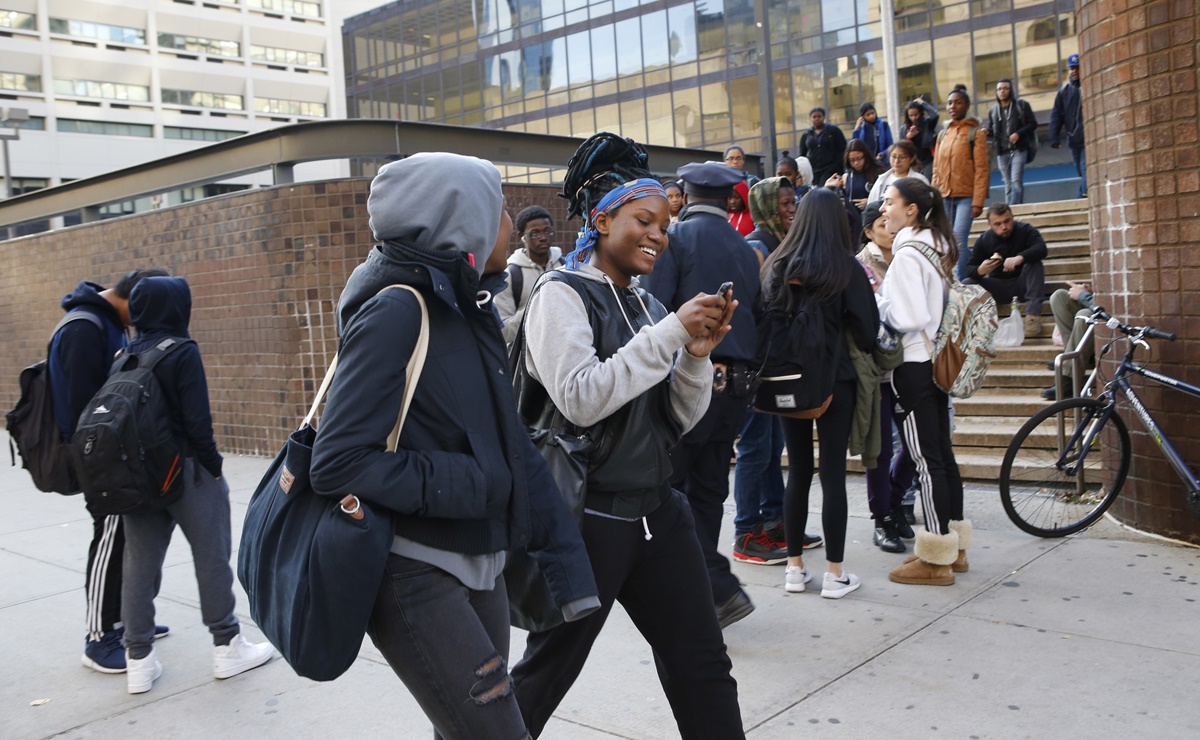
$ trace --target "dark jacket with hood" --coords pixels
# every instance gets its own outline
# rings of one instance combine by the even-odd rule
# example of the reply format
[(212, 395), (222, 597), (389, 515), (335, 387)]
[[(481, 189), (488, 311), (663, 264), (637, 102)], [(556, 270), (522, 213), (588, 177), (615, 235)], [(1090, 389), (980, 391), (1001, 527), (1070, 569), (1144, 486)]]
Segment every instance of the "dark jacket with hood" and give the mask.
[[(312, 482), (316, 492), (335, 496), (350, 492), (390, 510), (397, 536), (431, 548), (473, 557), (524, 547), (540, 563), (559, 606), (598, 593), (581, 537), (542, 458), (518, 418), (504, 339), (488, 291), (480, 292), (480, 275), (467, 259), (469, 252), (481, 268), (495, 240), (500, 207), (498, 171), (477, 159), (481, 171), (453, 172), (453, 168), (476, 166), (440, 155), (417, 155), (384, 168), (376, 179), (368, 205), (373, 233), (384, 240), (352, 274), (338, 303), (337, 326), (340, 337), (339, 362), (313, 451)], [(428, 354), (394, 454), (385, 449), (400, 410), (407, 368), (419, 333), (422, 313), (415, 297), (406, 290), (379, 291), (392, 284), (410, 285), (424, 296), (429, 318)], [(415, 210), (402, 204), (416, 187), (436, 198), (439, 208)], [(460, 185), (465, 180), (494, 179), (495, 203)]]
[(1065, 130), (1068, 147), (1078, 149), (1085, 146), (1081, 90), (1079, 81), (1068, 81), (1059, 89), (1053, 105), (1049, 127), (1050, 144), (1060, 145), (1062, 132)]
[(79, 311), (93, 314), (101, 319), (104, 329), (99, 329), (90, 321), (74, 321), (57, 332), (50, 342), (48, 357), (49, 378), (55, 419), (64, 440), (68, 440), (75, 430), (78, 418), (90, 400), (105, 382), (117, 352), (126, 346), (127, 340), (122, 320), (116, 308), (99, 293), (105, 289), (101, 285), (82, 280), (74, 290), (62, 299), (61, 306), (68, 313)]
[[(188, 343), (171, 352), (155, 366), (154, 371), (170, 407), (174, 412), (170, 421), (177, 442), (187, 457), (192, 457), (216, 479), (222, 475), (222, 456), (218, 453), (214, 437), (206, 375), (198, 346), (194, 343)], [(138, 352), (152, 347), (167, 337), (189, 338), (188, 330), (191, 306), (191, 294), (187, 281), (178, 277), (149, 277), (139, 281), (131, 293), (129, 303), (130, 317), (138, 333), (129, 347), (129, 352)]]

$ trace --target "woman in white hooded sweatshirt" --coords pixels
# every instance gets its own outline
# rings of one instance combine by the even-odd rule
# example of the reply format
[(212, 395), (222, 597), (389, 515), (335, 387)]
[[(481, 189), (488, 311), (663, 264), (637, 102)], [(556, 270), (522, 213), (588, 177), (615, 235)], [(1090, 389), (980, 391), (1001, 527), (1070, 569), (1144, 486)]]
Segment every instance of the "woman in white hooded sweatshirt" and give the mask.
[(953, 585), (955, 572), (967, 571), (966, 549), (970, 538), (970, 523), (963, 518), (963, 486), (952, 448), (947, 394), (933, 383), (931, 352), (945, 305), (948, 286), (947, 275), (953, 275), (957, 260), (957, 246), (941, 195), (929, 185), (912, 177), (894, 181), (885, 191), (883, 212), (889, 233), (894, 234), (893, 258), (877, 298), (881, 320), (903, 334), (904, 363), (894, 370), (891, 383), (900, 409), (896, 419), (917, 469), (926, 527), (917, 536), (914, 556), (889, 573), (892, 582), (922, 585)]

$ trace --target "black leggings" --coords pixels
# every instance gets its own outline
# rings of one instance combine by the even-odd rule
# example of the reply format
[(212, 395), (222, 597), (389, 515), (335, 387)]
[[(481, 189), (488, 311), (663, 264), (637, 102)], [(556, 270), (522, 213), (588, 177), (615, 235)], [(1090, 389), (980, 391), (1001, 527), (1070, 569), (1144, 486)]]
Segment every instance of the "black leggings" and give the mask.
[[(836, 382), (831, 405), (821, 417), (815, 420), (820, 447), (819, 476), (823, 494), (822, 509), (822, 524), (827, 560), (834, 563), (843, 563), (848, 513), (846, 486), (846, 458), (855, 406), (855, 380)], [(788, 453), (788, 478), (784, 500), (785, 533), (788, 546), (788, 555), (794, 557), (802, 555), (802, 536), (807, 525), (810, 489), (814, 472), (813, 443), (813, 420), (783, 417), (783, 425)]]

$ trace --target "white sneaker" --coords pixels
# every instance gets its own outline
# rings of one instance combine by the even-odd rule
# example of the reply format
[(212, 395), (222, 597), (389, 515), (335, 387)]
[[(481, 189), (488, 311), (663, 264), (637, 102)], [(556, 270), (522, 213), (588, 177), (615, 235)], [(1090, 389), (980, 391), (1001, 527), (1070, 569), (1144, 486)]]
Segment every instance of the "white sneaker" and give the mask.
[(788, 565), (785, 571), (785, 590), (792, 593), (800, 593), (805, 591), (805, 584), (812, 580), (812, 576), (807, 570), (797, 566)]
[(273, 647), (269, 642), (255, 643), (249, 643), (240, 632), (227, 646), (214, 646), (213, 653), (213, 676), (218, 679), (226, 679), (260, 666), (268, 662), (273, 657), (275, 652)]
[(152, 688), (154, 681), (162, 675), (162, 666), (156, 658), (153, 648), (149, 655), (142, 659), (133, 659), (126, 654), (127, 689), (129, 694), (138, 694), (147, 692)]
[(855, 575), (845, 571), (840, 579), (828, 571), (824, 574), (821, 596), (824, 598), (838, 599), (858, 589), (861, 584), (860, 579)]

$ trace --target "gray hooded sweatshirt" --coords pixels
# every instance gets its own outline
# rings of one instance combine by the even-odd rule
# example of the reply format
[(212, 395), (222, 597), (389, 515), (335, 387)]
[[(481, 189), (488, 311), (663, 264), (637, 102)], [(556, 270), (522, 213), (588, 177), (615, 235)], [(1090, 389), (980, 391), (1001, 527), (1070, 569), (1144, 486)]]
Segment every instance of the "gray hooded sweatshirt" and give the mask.
[[(384, 165), (372, 182), (367, 204), (370, 227), (376, 241), (394, 240), (432, 251), (466, 251), (473, 256), (476, 271), (480, 276), (497, 239), (503, 201), (500, 173), (492, 163), (478, 158), (446, 153), (418, 153), (405, 159)], [(471, 187), (463, 187), (463, 183), (471, 183)]]

